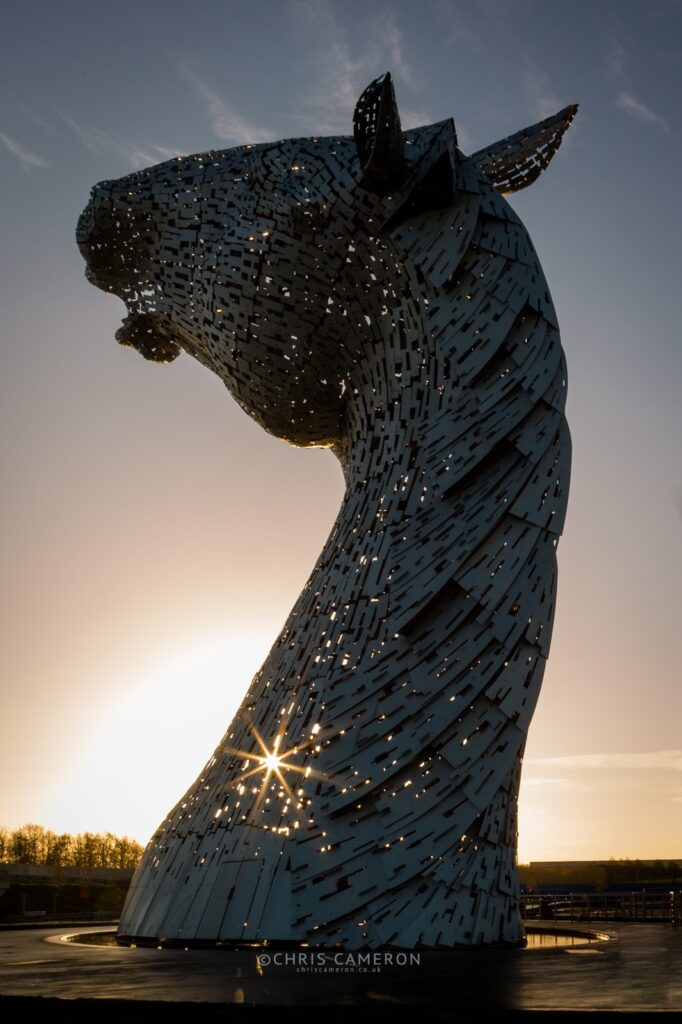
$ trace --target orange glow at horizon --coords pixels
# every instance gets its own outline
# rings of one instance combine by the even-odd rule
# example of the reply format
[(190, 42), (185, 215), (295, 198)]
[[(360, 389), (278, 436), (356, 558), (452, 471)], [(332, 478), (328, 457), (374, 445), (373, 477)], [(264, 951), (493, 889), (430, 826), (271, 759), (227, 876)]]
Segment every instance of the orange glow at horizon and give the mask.
[[(273, 638), (273, 623), (261, 630), (236, 630), (224, 638), (205, 636), (198, 646), (162, 659), (145, 680), (129, 681), (123, 696), (102, 699), (103, 714), (97, 715), (91, 736), (42, 790), (43, 804), (23, 819), (5, 823), (13, 828), (31, 819), (56, 831), (109, 831), (145, 841), (190, 784), (218, 744)], [(541, 702), (525, 756), (519, 806), (519, 861), (626, 858), (679, 858), (682, 854), (682, 754), (676, 750), (642, 754), (582, 754), (542, 757), (542, 716), (547, 713)], [(248, 761), (241, 779), (261, 775), (255, 809), (274, 775), (290, 799), (293, 793), (285, 775), (289, 772), (323, 775), (295, 760), (309, 744), (281, 750), (287, 726), (283, 723), (270, 745), (252, 728), (259, 751), (231, 751)], [(318, 728), (312, 727), (310, 742), (319, 743)]]
[[(0, 822), (11, 829), (31, 820), (58, 831), (109, 831), (145, 842), (192, 782), (223, 737), (253, 677), (264, 660), (323, 545), (341, 501), (344, 483), (336, 460), (327, 451), (295, 449), (268, 436), (227, 402), (221, 389), (188, 362), (172, 371), (175, 377), (146, 376), (135, 362), (120, 389), (120, 406), (113, 405), (112, 437), (124, 412), (139, 437), (148, 429), (145, 410), (150, 389), (159, 419), (153, 435), (172, 434), (181, 473), (159, 472), (154, 443), (121, 453), (116, 487), (107, 482), (113, 455), (105, 452), (86, 518), (78, 518), (59, 479), (48, 493), (47, 513), (60, 528), (60, 544), (43, 550), (37, 525), (17, 576), (5, 624), (17, 641), (5, 707), (8, 728), (0, 751), (6, 780)], [(656, 615), (657, 647), (642, 645), (640, 631), (623, 624), (646, 619), (649, 597), (662, 578), (675, 584), (679, 576), (648, 558), (637, 593), (631, 592), (621, 554), (630, 539), (624, 519), (608, 523), (607, 510), (596, 509), (608, 489), (577, 474), (561, 549), (558, 606), (550, 657), (526, 749), (520, 803), (520, 860), (682, 856), (682, 772), (671, 759), (642, 763), (641, 756), (679, 747), (680, 690), (665, 667), (674, 662), (671, 644), (677, 633), (675, 594), (662, 597)], [(195, 522), (200, 493), (202, 526), (169, 543), (158, 531), (171, 508), (179, 522)], [(597, 766), (535, 764), (551, 755), (605, 757), (621, 752), (622, 762)], [(119, 516), (119, 491), (136, 494), (145, 516), (129, 522)], [(584, 536), (590, 535), (601, 552), (602, 569), (595, 574)], [(193, 418), (194, 432), (186, 442), (176, 424)], [(195, 450), (194, 437), (218, 438), (213, 448)], [(662, 506), (658, 532), (673, 535)], [(224, 435), (241, 430), (241, 442), (231, 447)], [(41, 643), (26, 642), (39, 622)], [(238, 479), (249, 483), (236, 489), (229, 484)], [(271, 497), (279, 494), (275, 515)]]

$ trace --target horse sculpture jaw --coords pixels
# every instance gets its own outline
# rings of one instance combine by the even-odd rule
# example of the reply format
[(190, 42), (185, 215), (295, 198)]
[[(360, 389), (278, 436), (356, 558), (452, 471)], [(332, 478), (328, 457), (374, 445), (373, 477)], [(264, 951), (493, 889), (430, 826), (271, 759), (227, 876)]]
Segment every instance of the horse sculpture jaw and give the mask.
[[(566, 378), (556, 319), (544, 278), (525, 230), (491, 181), (457, 149), (451, 121), (404, 134), (404, 155), (397, 155), (392, 92), (384, 80), (373, 86), (356, 121), (356, 142), (373, 173), (358, 165), (351, 139), (296, 140), (173, 161), (111, 185), (122, 251), (112, 265), (132, 268), (141, 230), (158, 210), (158, 230), (146, 239), (143, 288), (133, 279), (123, 290), (134, 324), (145, 317), (168, 333), (148, 346), (153, 356), (166, 340), (186, 349), (221, 376), (241, 405), (268, 429), (298, 444), (328, 443), (342, 461), (347, 486), (341, 511), (313, 573), (216, 752), (150, 842), (126, 901), (119, 932), (139, 938), (286, 940), (357, 947), (385, 943), (404, 946), (518, 941), (522, 935), (515, 870), (516, 800), (524, 740), (539, 690), (551, 633), (556, 581), (556, 544), (563, 525), (570, 463), (570, 439), (563, 414)], [(91, 210), (81, 224), (80, 242), (86, 257), (99, 228)], [(556, 126), (542, 129), (543, 146), (557, 135)], [(131, 225), (137, 241), (125, 252)]]

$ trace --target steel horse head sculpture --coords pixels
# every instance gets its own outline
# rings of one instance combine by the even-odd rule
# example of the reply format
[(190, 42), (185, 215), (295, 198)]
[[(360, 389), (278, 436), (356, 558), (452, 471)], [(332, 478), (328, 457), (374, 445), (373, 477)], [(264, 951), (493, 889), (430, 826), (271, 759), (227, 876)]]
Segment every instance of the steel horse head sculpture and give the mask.
[(367, 87), (356, 107), (352, 137), (295, 139), (179, 158), (95, 187), (77, 231), (92, 283), (123, 298), (129, 312), (116, 337), (154, 361), (168, 362), (184, 350), (219, 375), (242, 408), (268, 431), (298, 446), (329, 446), (342, 463), (347, 488), (336, 522), (309, 580), (213, 757), (152, 838), (134, 878), (118, 934), (145, 940), (281, 940), (346, 948), (517, 942), (523, 937), (516, 873), (517, 797), (522, 752), (548, 654), (556, 591), (556, 549), (567, 503), (571, 441), (564, 416), (566, 372), (554, 307), (528, 232), (502, 196), (533, 182), (557, 150), (576, 106), (468, 157), (459, 150), (452, 119), (403, 132), (389, 74)]

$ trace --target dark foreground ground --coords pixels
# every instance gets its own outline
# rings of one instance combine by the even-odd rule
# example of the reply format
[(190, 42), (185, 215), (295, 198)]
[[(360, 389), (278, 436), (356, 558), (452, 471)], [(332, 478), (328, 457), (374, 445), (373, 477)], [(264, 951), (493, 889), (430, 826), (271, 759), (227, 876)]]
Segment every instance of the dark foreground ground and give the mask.
[(275, 1020), (280, 1024), (296, 1021), (349, 1022), (360, 1013), (375, 1022), (410, 1018), (420, 1024), (432, 1021), (473, 1021), (482, 1010), (492, 1011), (493, 1020), (507, 1021), (543, 1017), (547, 1011), (566, 1022), (587, 1016), (592, 1023), (655, 1012), (682, 1019), (682, 930), (659, 924), (628, 924), (608, 928), (613, 940), (592, 945), (531, 950), (461, 950), (449, 952), (421, 952), (421, 964), (407, 967), (386, 966), (379, 971), (339, 968), (311, 973), (292, 965), (260, 964), (254, 951), (164, 950), (72, 945), (59, 939), (65, 930), (44, 928), (0, 933), (0, 1011), (9, 1022), (36, 1013), (44, 1021), (118, 1021), (124, 1024), (150, 1021), (193, 1022)]

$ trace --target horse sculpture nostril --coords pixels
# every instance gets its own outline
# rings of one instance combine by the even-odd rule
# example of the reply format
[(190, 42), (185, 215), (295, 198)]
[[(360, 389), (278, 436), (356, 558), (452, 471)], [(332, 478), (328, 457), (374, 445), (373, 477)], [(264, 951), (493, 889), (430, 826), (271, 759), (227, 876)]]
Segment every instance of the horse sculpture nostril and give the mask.
[(131, 267), (135, 267), (138, 274), (148, 265), (152, 254), (151, 239), (148, 220), (142, 207), (141, 213), (130, 200), (129, 187), (125, 178), (122, 183), (105, 181), (95, 185), (91, 191), (90, 199), (79, 218), (76, 231), (76, 240), (81, 254), (87, 265), (86, 276), (95, 285), (107, 291), (117, 291), (119, 285), (127, 284)]

